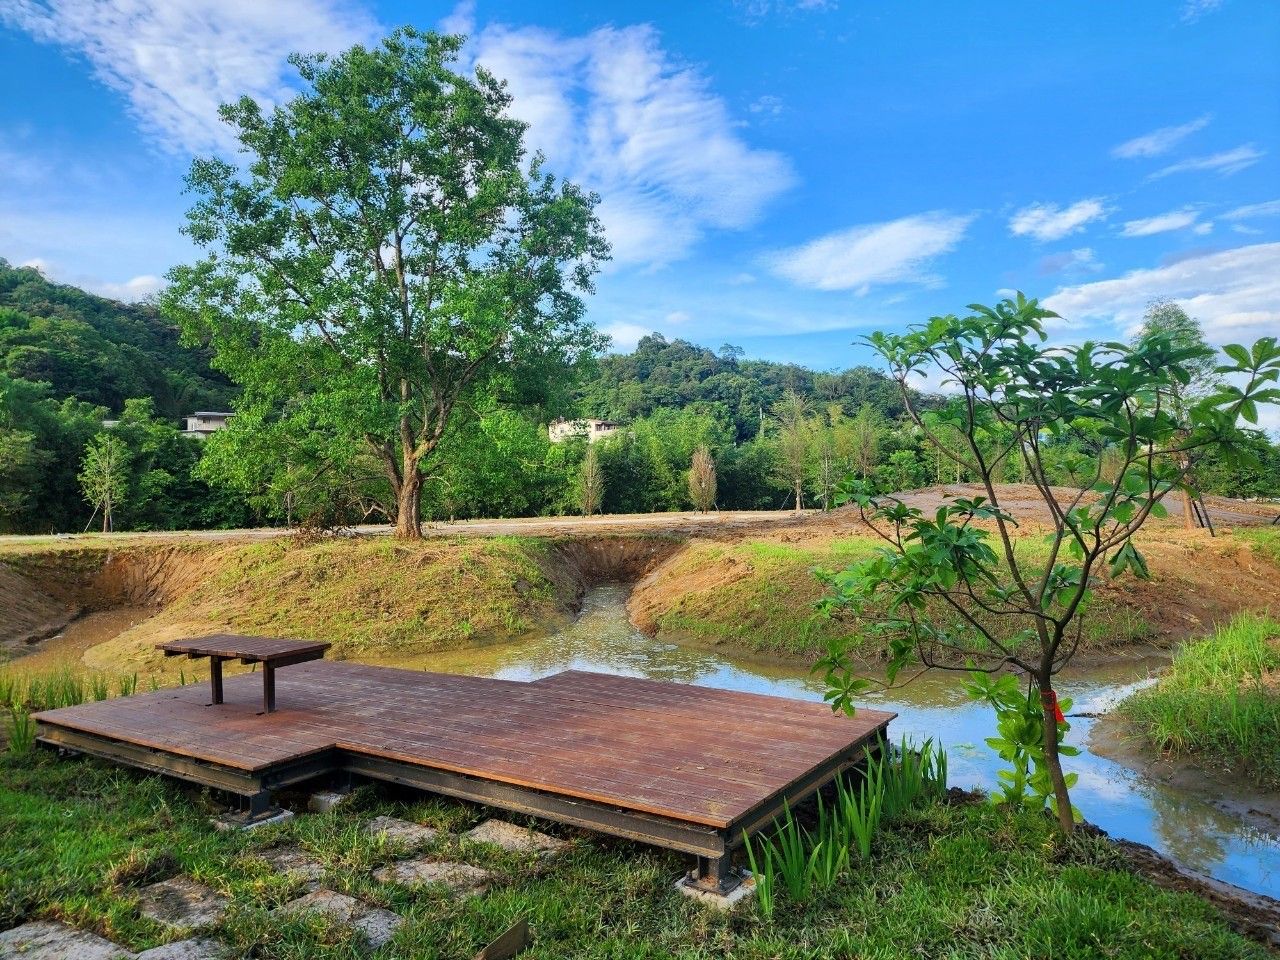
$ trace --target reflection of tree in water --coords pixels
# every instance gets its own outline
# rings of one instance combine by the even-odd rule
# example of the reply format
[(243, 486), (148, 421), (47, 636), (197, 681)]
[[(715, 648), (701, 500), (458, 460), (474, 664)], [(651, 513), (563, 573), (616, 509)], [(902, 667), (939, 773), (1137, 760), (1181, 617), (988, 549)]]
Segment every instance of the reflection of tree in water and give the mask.
[(1239, 835), (1240, 824), (1206, 803), (1182, 798), (1172, 791), (1135, 784), (1136, 791), (1142, 795), (1151, 806), (1153, 829), (1161, 839), (1163, 848), (1169, 855), (1187, 866), (1207, 873), (1226, 858), (1227, 852), (1222, 841), (1222, 835)]

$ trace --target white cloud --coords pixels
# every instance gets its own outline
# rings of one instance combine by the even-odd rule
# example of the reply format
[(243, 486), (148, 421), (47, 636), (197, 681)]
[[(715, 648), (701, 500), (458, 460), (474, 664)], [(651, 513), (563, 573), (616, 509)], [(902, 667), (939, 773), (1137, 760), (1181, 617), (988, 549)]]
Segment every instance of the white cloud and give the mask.
[(1222, 215), (1222, 219), (1236, 221), (1259, 217), (1280, 216), (1280, 199), (1238, 207)]
[(692, 319), (691, 315), (687, 312), (682, 310), (668, 312), (664, 319), (666, 323), (674, 325), (682, 325), (688, 322)]
[(653, 332), (650, 328), (637, 324), (625, 322), (616, 322), (603, 327), (602, 332), (609, 336), (612, 342), (611, 347), (614, 352), (628, 352), (634, 350), (638, 344), (639, 340)]
[(1248, 226), (1241, 223), (1232, 224), (1232, 230), (1243, 235), (1253, 236), (1260, 235), (1265, 232), (1260, 229)]
[(1196, 223), (1199, 215), (1197, 210), (1189, 207), (1145, 218), (1125, 221), (1120, 235), (1127, 237), (1142, 237), (1186, 228)]
[(749, 22), (754, 22), (772, 14), (791, 14), (797, 12), (815, 12), (832, 11), (838, 8), (837, 0), (734, 0), (734, 5)]
[(1182, 9), (1181, 18), (1184, 23), (1191, 23), (1199, 20), (1202, 16), (1216, 11), (1222, 6), (1223, 0), (1185, 0)]
[(1212, 119), (1210, 115), (1204, 115), (1185, 124), (1161, 128), (1118, 145), (1111, 151), (1113, 156), (1125, 159), (1159, 156), (1167, 152), (1188, 136), (1207, 126)]
[(1265, 155), (1265, 151), (1259, 150), (1252, 144), (1245, 144), (1238, 147), (1207, 156), (1187, 159), (1162, 168), (1151, 175), (1152, 180), (1182, 172), (1205, 171), (1215, 172), (1225, 176), (1237, 173), (1252, 165)]
[(769, 258), (769, 267), (777, 274), (803, 286), (824, 290), (858, 289), (861, 295), (874, 285), (893, 283), (917, 283), (934, 284), (941, 281), (925, 269), (930, 260), (953, 249), (961, 240), (974, 217), (937, 211), (877, 224), (862, 225), (829, 234), (792, 249), (780, 251)]
[(1030, 205), (1016, 212), (1009, 221), (1009, 228), (1012, 234), (1019, 236), (1029, 235), (1042, 242), (1060, 239), (1071, 234), (1081, 232), (1088, 223), (1105, 218), (1109, 213), (1103, 198), (1085, 198), (1064, 208), (1052, 203), (1043, 203)]
[(1064, 325), (1076, 327), (1096, 323), (1110, 325), (1118, 332), (1139, 325), (1149, 300), (1159, 297), (1175, 298), (1189, 313), (1200, 320), (1210, 341), (1220, 343), (1280, 333), (1280, 243), (1268, 243), (1203, 254), (1153, 268), (1134, 270), (1118, 278), (1064, 287), (1045, 300), (1045, 305), (1064, 317)]
[(468, 53), (507, 83), (513, 98), (512, 113), (530, 124), (528, 142), (548, 156), (552, 170), (602, 194), (600, 213), (617, 263), (664, 264), (684, 257), (708, 229), (741, 229), (754, 223), (771, 200), (795, 181), (790, 161), (779, 153), (752, 147), (743, 138), (723, 99), (712, 91), (706, 77), (695, 68), (676, 62), (663, 48), (652, 26), (603, 27), (583, 36), (567, 36), (534, 27), (488, 25), (474, 35)]
[(63, 46), (86, 58), (101, 81), (122, 95), (144, 129), (170, 150), (191, 152), (232, 151), (234, 144), (217, 115), (218, 106), (246, 94), (271, 104), (289, 96), (291, 69), (285, 61), (290, 52), (336, 51), (375, 37), (375, 24), (363, 13), (346, 7), (342, 0), (125, 0), (9, 0), (0, 6), (0, 20), (27, 31), (38, 40)]
[(1211, 221), (1199, 222), (1192, 228), (1194, 233), (1202, 236), (1207, 235), (1213, 231), (1214, 227), (1214, 223)]

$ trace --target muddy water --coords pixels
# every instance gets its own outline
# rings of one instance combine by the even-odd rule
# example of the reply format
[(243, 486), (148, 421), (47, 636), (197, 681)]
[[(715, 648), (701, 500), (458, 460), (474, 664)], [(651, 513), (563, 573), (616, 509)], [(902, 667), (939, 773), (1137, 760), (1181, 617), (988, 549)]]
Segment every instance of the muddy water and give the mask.
[(136, 606), (123, 606), (85, 614), (69, 624), (58, 634), (34, 644), (8, 647), (0, 651), (0, 665), (16, 661), (15, 667), (34, 672), (78, 666), (85, 651), (120, 634), (155, 614), (154, 608)]
[[(632, 628), (626, 616), (626, 587), (601, 586), (588, 593), (580, 618), (563, 632), (541, 639), (419, 657), (397, 665), (526, 681), (568, 669), (584, 669), (820, 701), (822, 684), (798, 667), (739, 660), (714, 651), (659, 642)], [(1253, 828), (1241, 818), (1213, 806), (1213, 796), (1193, 793), (1144, 777), (1086, 749), (1081, 756), (1064, 761), (1080, 776), (1072, 798), (1087, 819), (1113, 835), (1150, 845), (1192, 869), (1254, 891), (1280, 898), (1280, 839)], [(983, 741), (995, 732), (991, 712), (968, 701), (953, 675), (937, 674), (922, 677), (899, 689), (861, 699), (869, 706), (897, 711), (891, 735), (941, 739), (948, 749), (952, 785), (994, 789), (999, 762)], [(1099, 669), (1082, 669), (1059, 679), (1059, 694), (1074, 699), (1073, 711), (1103, 712), (1146, 679), (1156, 663), (1133, 662)], [(1075, 717), (1069, 740), (1085, 748), (1093, 719)]]

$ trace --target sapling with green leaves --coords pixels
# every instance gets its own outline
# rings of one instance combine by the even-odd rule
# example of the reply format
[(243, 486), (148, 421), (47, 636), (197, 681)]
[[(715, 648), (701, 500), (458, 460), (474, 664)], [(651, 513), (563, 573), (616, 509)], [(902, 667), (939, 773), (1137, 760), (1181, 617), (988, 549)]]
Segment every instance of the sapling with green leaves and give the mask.
[[(983, 489), (979, 496), (950, 496), (930, 515), (892, 496), (876, 498), (857, 480), (844, 481), (841, 498), (855, 507), (884, 545), (874, 555), (842, 571), (820, 573), (829, 587), (822, 608), (848, 610), (887, 649), (890, 684), (909, 664), (970, 672), (972, 693), (994, 706), (1001, 726), (998, 748), (1015, 766), (1004, 781), (1011, 798), (1052, 807), (1064, 832), (1074, 828), (1068, 778), (1061, 767), (1062, 737), (1069, 729), (1052, 683), (1079, 647), (1092, 593), (1101, 575), (1148, 577), (1147, 562), (1132, 539), (1150, 517), (1164, 515), (1163, 497), (1188, 484), (1188, 472), (1197, 455), (1248, 456), (1238, 423), (1257, 423), (1259, 405), (1280, 401), (1280, 345), (1270, 336), (1249, 347), (1228, 344), (1216, 372), (1224, 378), (1213, 391), (1188, 402), (1184, 389), (1205, 348), (1181, 343), (1158, 331), (1132, 342), (1088, 342), (1075, 346), (1048, 345), (1044, 322), (1059, 315), (1021, 294), (992, 306), (970, 305), (967, 316), (937, 316), (903, 334), (875, 333), (866, 341), (887, 362), (913, 424)], [(1017, 520), (1004, 506), (997, 483), (1007, 464), (1017, 462), (1045, 505), (1048, 530), (1043, 550), (1027, 549), (1016, 541)], [(1045, 454), (1070, 430), (1091, 432), (1100, 439), (1079, 489), (1051, 487)], [(835, 638), (820, 662), (833, 709), (853, 712), (854, 698), (871, 683), (858, 675), (848, 638)], [(953, 393), (944, 410), (926, 419), (908, 382), (923, 374)]]

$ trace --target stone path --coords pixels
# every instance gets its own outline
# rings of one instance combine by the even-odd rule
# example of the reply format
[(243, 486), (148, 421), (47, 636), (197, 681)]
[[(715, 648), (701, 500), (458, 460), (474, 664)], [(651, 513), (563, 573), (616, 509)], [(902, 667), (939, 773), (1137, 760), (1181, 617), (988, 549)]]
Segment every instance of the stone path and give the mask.
[(188, 877), (180, 876), (144, 887), (140, 892), (139, 910), (142, 915), (163, 924), (183, 928), (201, 927), (215, 923), (221, 918), (228, 905), (228, 900), (212, 889)]
[(391, 911), (375, 907), (344, 894), (322, 889), (310, 893), (279, 908), (282, 912), (291, 914), (313, 912), (327, 914), (340, 922), (350, 924), (364, 935), (371, 948), (377, 949), (389, 942), (403, 921), (401, 917)]
[(429, 860), (425, 858), (397, 862), (374, 871), (373, 876), (377, 881), (408, 886), (418, 886), (428, 884), (443, 884), (456, 894), (466, 897), (479, 895), (486, 891), (490, 873), (480, 868), (460, 863)]
[(97, 935), (56, 922), (36, 921), (0, 933), (0, 958), (21, 958), (28, 960), (122, 960), (133, 957), (132, 953)]
[(462, 835), (473, 841), (494, 844), (510, 852), (534, 855), (540, 857), (551, 857), (561, 852), (569, 846), (568, 842), (553, 837), (541, 832), (496, 819), (489, 819)]
[(213, 939), (196, 938), (171, 943), (143, 951), (135, 956), (135, 960), (221, 960), (225, 955), (222, 944)]
[(310, 889), (315, 889), (325, 873), (325, 866), (299, 847), (291, 846), (255, 851), (253, 855), (263, 859), (278, 872), (299, 880), (305, 881)]
[(383, 835), (389, 840), (414, 847), (424, 845), (439, 836), (439, 831), (430, 827), (404, 820), (386, 816), (379, 816), (370, 821), (367, 825), (368, 832), (373, 835)]

